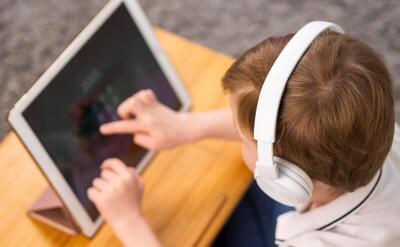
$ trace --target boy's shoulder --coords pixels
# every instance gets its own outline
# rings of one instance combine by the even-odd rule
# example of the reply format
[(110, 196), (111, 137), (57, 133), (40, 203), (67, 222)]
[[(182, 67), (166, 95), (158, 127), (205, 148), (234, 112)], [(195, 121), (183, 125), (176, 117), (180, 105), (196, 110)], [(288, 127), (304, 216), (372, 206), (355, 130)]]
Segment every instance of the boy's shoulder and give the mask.
[(354, 246), (397, 246), (400, 242), (400, 199), (400, 156), (400, 126), (396, 123), (392, 146), (390, 151), (381, 170), (368, 185), (358, 189), (352, 193), (348, 193), (325, 205), (305, 213), (293, 212), (285, 214), (279, 217), (276, 232), (277, 243), (284, 245), (304, 246), (339, 245)]

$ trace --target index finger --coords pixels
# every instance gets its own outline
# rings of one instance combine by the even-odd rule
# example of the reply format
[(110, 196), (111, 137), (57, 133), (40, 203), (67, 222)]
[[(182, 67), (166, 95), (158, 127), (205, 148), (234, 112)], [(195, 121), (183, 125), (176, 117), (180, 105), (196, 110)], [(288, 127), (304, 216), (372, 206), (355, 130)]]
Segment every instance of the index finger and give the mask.
[(116, 121), (103, 124), (100, 127), (100, 131), (101, 133), (106, 135), (111, 134), (133, 134), (137, 132), (142, 131), (143, 129), (140, 123), (135, 120), (119, 120), (121, 121)]

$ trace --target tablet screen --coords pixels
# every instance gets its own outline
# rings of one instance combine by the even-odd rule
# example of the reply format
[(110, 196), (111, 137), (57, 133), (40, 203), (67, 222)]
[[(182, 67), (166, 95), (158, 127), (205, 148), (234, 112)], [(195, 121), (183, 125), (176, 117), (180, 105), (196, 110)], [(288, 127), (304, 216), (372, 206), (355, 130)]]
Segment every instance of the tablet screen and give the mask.
[(122, 3), (92, 37), (54, 78), (22, 114), (92, 219), (95, 220), (99, 214), (95, 207), (87, 197), (86, 192), (95, 177), (99, 176), (99, 167), (102, 161), (110, 157), (118, 157), (129, 165), (135, 166), (148, 151), (133, 144), (131, 135), (120, 135), (104, 136), (99, 133), (98, 129), (101, 124), (119, 119), (116, 110), (119, 104), (125, 99), (141, 89), (152, 89), (162, 103), (176, 110), (180, 109), (181, 103), (149, 48), (125, 6)]

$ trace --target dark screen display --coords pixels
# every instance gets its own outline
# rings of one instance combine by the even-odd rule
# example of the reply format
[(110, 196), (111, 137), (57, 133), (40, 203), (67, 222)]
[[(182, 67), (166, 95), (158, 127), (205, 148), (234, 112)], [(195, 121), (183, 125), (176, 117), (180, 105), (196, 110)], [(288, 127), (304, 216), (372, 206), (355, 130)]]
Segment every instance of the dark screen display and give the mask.
[(103, 160), (112, 157), (117, 157), (129, 165), (136, 166), (147, 150), (133, 144), (131, 135), (118, 135), (104, 136), (99, 133), (99, 126), (104, 123), (120, 119), (116, 112), (119, 104), (128, 97), (142, 89), (152, 89), (162, 103), (176, 110), (180, 108), (181, 104), (130, 15), (123, 3), (91, 38), (23, 113), (23, 115), (50, 156), (92, 219), (96, 219), (99, 213), (87, 197), (86, 190), (91, 186), (92, 180), (100, 174), (99, 167)]

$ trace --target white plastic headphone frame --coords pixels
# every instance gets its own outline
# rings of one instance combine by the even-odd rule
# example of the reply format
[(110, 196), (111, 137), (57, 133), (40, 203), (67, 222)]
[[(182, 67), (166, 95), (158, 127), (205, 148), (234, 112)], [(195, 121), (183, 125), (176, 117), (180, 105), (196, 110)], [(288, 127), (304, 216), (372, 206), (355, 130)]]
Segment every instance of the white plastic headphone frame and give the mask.
[(257, 152), (258, 158), (254, 172), (254, 176), (260, 188), (271, 197), (281, 203), (292, 206), (308, 201), (311, 195), (312, 189), (312, 183), (310, 178), (304, 171), (294, 164), (288, 161), (278, 157), (274, 157), (273, 144), (275, 142), (276, 126), (281, 99), (288, 80), (296, 66), (313, 41), (323, 32), (329, 29), (340, 33), (344, 33), (343, 29), (334, 23), (321, 21), (312, 21), (301, 28), (290, 40), (281, 52), (275, 61), (266, 77), (261, 90), (257, 105), (254, 129), (254, 138), (257, 142)]

